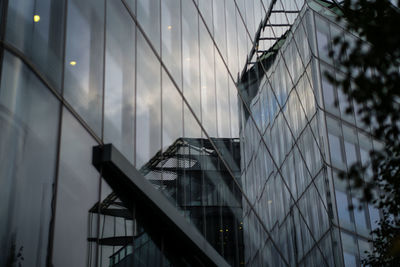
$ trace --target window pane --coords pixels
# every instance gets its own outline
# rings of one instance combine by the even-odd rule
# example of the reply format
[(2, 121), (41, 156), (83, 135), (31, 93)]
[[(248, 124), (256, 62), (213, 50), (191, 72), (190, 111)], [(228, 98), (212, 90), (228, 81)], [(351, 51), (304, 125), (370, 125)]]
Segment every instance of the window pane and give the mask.
[[(351, 100), (349, 101), (346, 94), (343, 92), (341, 88), (338, 88), (338, 98), (340, 110), (342, 118), (343, 119), (348, 121), (352, 123), (353, 124), (355, 124), (352, 101)], [(342, 80), (343, 80), (342, 76), (337, 79)], [(347, 109), (350, 109), (350, 113), (347, 113)]]
[[(363, 166), (367, 166), (370, 160), (369, 152), (372, 150), (372, 143), (369, 137), (366, 135), (359, 133), (358, 136), (359, 141), (360, 149), (361, 162)], [(369, 165), (366, 171), (366, 176), (363, 178), (367, 179), (371, 178), (373, 173), (371, 165)]]
[[(118, 242), (118, 239), (126, 238), (127, 239), (132, 237), (134, 227), (132, 217), (127, 215), (131, 213), (130, 212), (122, 201), (115, 194), (104, 179), (102, 179), (101, 183), (101, 203), (100, 203), (102, 211), (99, 215), (100, 228), (99, 238), (110, 241), (100, 243), (98, 250), (99, 251), (98, 258), (99, 260), (98, 267), (117, 266), (132, 266), (132, 244), (128, 244), (124, 242)], [(97, 222), (93, 221), (97, 216), (97, 209), (90, 209), (90, 215), (92, 216), (91, 225), (96, 226)], [(140, 239), (135, 239), (135, 243), (139, 241), (140, 243)], [(138, 236), (141, 234), (136, 231), (136, 235)], [(121, 261), (125, 261), (125, 265), (121, 262)], [(120, 262), (118, 263), (118, 258)]]
[(127, 3), (130, 9), (133, 13), (134, 14), (136, 14), (136, 4), (137, 0), (126, 0), (125, 2)]
[[(367, 228), (367, 224), (366, 219), (364, 207), (357, 198), (352, 198), (352, 201), (354, 209), (353, 209), (356, 227), (357, 227), (357, 230), (361, 230), (361, 231)], [(359, 206), (362, 205), (362, 209), (360, 211)]]
[(362, 259), (366, 259), (368, 255), (368, 253), (370, 253), (372, 252), (371, 245), (369, 242), (361, 239), (358, 239), (359, 250), (360, 254), (360, 258)]
[(225, 1), (213, 1), (213, 10), (212, 15), (213, 13), (214, 33), (214, 38), (223, 58), (226, 60), (227, 51), (226, 50), (226, 36), (227, 32), (226, 28), (225, 7), (226, 4)]
[(329, 133), (328, 135), (329, 137), (329, 143), (331, 158), (333, 164), (336, 164), (334, 163), (341, 165), (343, 162), (343, 160), (341, 148), (341, 143), (339, 137), (336, 136)]
[(212, 41), (204, 25), (201, 22), (200, 27), (200, 50), (201, 76), (201, 106), (202, 122), (206, 130), (211, 137), (217, 137), (216, 114), (216, 101), (215, 88), (214, 55), (214, 49)]
[(162, 44), (162, 58), (167, 68), (173, 77), (178, 86), (181, 87), (181, 30), (180, 1), (170, 0), (165, 0), (161, 1), (162, 6), (161, 8), (162, 14), (161, 13), (162, 22), (161, 28)]
[[(59, 110), (59, 103), (50, 92), (22, 62), (6, 52), (4, 56), (0, 95), (0, 206), (0, 262), (0, 266), (8, 266), (6, 260), (19, 261), (24, 258), (23, 266), (45, 266), (46, 260), (49, 226), (51, 211), (51, 202), (55, 171)], [(21, 256), (17, 256), (19, 252)]]
[(238, 36), (236, 25), (235, 1), (225, 1), (226, 12), (226, 16), (227, 40), (229, 40), (227, 43), (227, 49), (228, 63), (231, 74), (236, 77), (239, 70), (238, 59), (238, 44), (237, 40)]
[(134, 129), (135, 93), (134, 89), (135, 79), (134, 71), (135, 57), (135, 27), (133, 21), (120, 1), (109, 1), (107, 12), (107, 34), (105, 70), (105, 89), (104, 110), (105, 114), (104, 129), (104, 138), (106, 143), (111, 142), (117, 148), (132, 162), (134, 158)]
[(346, 193), (339, 191), (336, 190), (336, 200), (337, 206), (339, 221), (350, 222), (350, 215), (348, 209), (349, 206)]
[[(218, 137), (225, 138), (230, 137), (230, 116), (231, 118), (229, 103), (230, 99), (229, 98), (228, 75), (227, 70), (220, 57), (217, 53), (216, 55), (215, 62), (217, 76), (216, 74), (216, 85), (217, 107), (217, 115)], [(231, 114), (234, 116), (237, 114)]]
[(156, 58), (142, 35), (138, 31), (137, 38), (137, 85), (136, 130), (136, 166), (139, 169), (161, 149), (161, 93), (160, 74), (161, 70), (159, 61)]
[(356, 146), (353, 144), (346, 141), (345, 142), (345, 147), (346, 155), (347, 165), (349, 169), (353, 164), (357, 162)]
[(141, 26), (146, 34), (149, 38), (152, 44), (156, 51), (160, 52), (160, 0), (137, 0), (137, 18)]
[(331, 82), (327, 80), (326, 73), (329, 73), (330, 75), (334, 75), (333, 69), (329, 68), (325, 68), (321, 66), (322, 83), (323, 95), (325, 106), (325, 108), (329, 111), (336, 113), (338, 113), (337, 111), (337, 107), (335, 106), (336, 96), (335, 90)]
[(101, 128), (102, 92), (103, 70), (103, 56), (104, 24), (104, 1), (90, 0), (86, 1), (76, 0), (71, 0), (68, 4), (67, 31), (65, 63), (65, 73), (64, 96), (97, 134), (100, 136)]
[(182, 40), (183, 76), (183, 93), (189, 104), (198, 118), (201, 118), (200, 112), (200, 82), (199, 59), (199, 47), (198, 24), (198, 14), (196, 9), (192, 2), (188, 1), (182, 1)]
[(357, 266), (356, 262), (356, 258), (355, 255), (347, 253), (348, 252), (344, 252), (343, 255), (344, 257), (345, 267), (355, 267)]
[(182, 110), (183, 106), (183, 102), (178, 90), (172, 83), (170, 79), (163, 70), (162, 82), (163, 81), (162, 94), (162, 98), (163, 106), (162, 104), (163, 127), (163, 134), (162, 132), (163, 140), (163, 152), (170, 146), (179, 138), (183, 138), (183, 126), (182, 122), (183, 118), (183, 114)]
[(327, 62), (331, 62), (331, 61), (328, 54), (329, 54), (329, 39), (330, 41), (329, 32), (329, 26), (327, 22), (319, 16), (317, 14), (315, 17), (315, 22), (317, 29), (317, 39), (318, 47), (319, 57)]
[(8, 1), (6, 40), (17, 47), (23, 54), (29, 58), (38, 69), (50, 82), (57, 90), (61, 89), (62, 50), (64, 42), (63, 36), (64, 28), (64, 0), (38, 0), (34, 1), (18, 0)]
[(97, 237), (97, 231), (96, 227), (91, 228), (90, 219), (96, 223), (97, 219), (90, 216), (89, 210), (97, 203), (99, 194), (99, 174), (95, 169), (91, 163), (92, 159), (92, 148), (96, 143), (83, 127), (79, 123), (68, 111), (64, 109), (63, 113), (62, 136), (61, 141), (60, 162), (57, 193), (53, 253), (53, 262), (54, 266), (88, 266), (90, 261), (94, 262), (93, 255), (95, 251), (95, 243), (87, 241), (89, 237)]
[[(214, 35), (213, 22), (213, 16), (212, 18), (213, 13), (212, 0), (200, 0), (198, 4), (198, 6), (203, 18), (204, 18), (206, 24), (212, 35)], [(202, 23), (201, 21), (200, 23)]]
[(373, 230), (377, 228), (378, 227), (378, 223), (380, 219), (380, 217), (379, 210), (375, 207), (372, 205), (368, 205), (368, 208), (370, 216), (371, 230)]

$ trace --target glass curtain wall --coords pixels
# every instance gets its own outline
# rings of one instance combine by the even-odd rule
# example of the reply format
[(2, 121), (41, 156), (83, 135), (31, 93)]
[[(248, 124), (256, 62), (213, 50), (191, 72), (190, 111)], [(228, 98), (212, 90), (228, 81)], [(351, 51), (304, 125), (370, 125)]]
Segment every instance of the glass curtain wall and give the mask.
[[(313, 5), (314, 21), (316, 28), (316, 34), (317, 48), (315, 52), (318, 59), (321, 76), (321, 108), (325, 116), (329, 150), (330, 166), (327, 171), (332, 175), (335, 191), (337, 216), (336, 225), (340, 232), (344, 262), (346, 266), (359, 266), (366, 251), (371, 250), (368, 240), (370, 236), (370, 231), (376, 228), (380, 216), (379, 211), (372, 205), (360, 203), (361, 192), (349, 189), (348, 181), (338, 179), (338, 172), (343, 171), (348, 171), (351, 165), (357, 162), (365, 166), (369, 159), (369, 151), (382, 149), (383, 144), (371, 136), (371, 131), (360, 119), (357, 114), (357, 104), (347, 100), (340, 88), (330, 85), (323, 73), (327, 72), (338, 78), (342, 77), (340, 66), (327, 57), (328, 50), (332, 48), (332, 40), (337, 36), (343, 36), (351, 44), (356, 42), (358, 38), (345, 30), (344, 25), (337, 24), (332, 13), (326, 11), (321, 13), (321, 7)], [(362, 210), (357, 209), (349, 210), (349, 206), (359, 207), (361, 204)], [(350, 109), (351, 113), (346, 113), (346, 109)], [(367, 173), (371, 174), (373, 170), (369, 169)], [(335, 100), (340, 105), (334, 105)]]
[[(354, 112), (349, 114), (344, 111), (349, 107), (354, 111), (358, 107), (353, 103), (348, 101), (342, 92), (327, 81), (325, 73), (329, 72), (339, 78), (341, 74), (340, 67), (327, 56), (335, 36), (343, 36), (351, 43), (356, 41), (357, 37), (345, 31), (343, 25), (338, 25), (335, 19), (336, 15), (331, 8), (329, 1), (308, 1), (290, 28), (282, 33), (272, 27), (265, 30), (274, 43), (248, 64), (240, 78), (239, 91), (243, 101), (240, 108), (241, 167), (243, 188), (253, 206), (248, 207), (244, 204), (244, 224), (250, 224), (255, 218), (245, 213), (254, 207), (269, 232), (273, 233), (263, 246), (253, 247), (246, 242), (255, 238), (245, 230), (245, 261), (251, 265), (258, 266), (271, 251), (271, 247), (276, 246), (289, 261), (288, 265), (314, 266), (318, 265), (331, 266), (359, 266), (366, 250), (372, 249), (368, 243), (370, 231), (376, 227), (376, 222), (379, 218), (379, 211), (372, 206), (363, 204), (363, 210), (349, 210), (349, 206), (360, 206), (360, 192), (351, 191), (346, 181), (338, 178), (339, 171), (347, 171), (352, 164), (358, 162), (366, 165), (369, 150), (382, 148), (381, 143), (374, 139)], [(293, 18), (285, 14), (279, 23), (290, 25)], [(290, 5), (284, 1), (276, 1), (286, 10), (290, 10)], [(271, 266), (277, 263), (274, 256), (267, 260)]]

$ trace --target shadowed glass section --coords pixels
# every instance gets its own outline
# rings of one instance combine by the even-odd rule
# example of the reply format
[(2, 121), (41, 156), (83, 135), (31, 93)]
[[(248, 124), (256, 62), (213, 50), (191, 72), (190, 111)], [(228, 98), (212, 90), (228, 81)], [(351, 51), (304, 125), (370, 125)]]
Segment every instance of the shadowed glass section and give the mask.
[[(216, 250), (221, 253), (228, 262), (234, 266), (238, 266), (243, 259), (242, 214), (242, 205), (241, 194), (238, 187), (216, 154), (214, 148), (208, 139), (198, 138), (178, 138), (170, 145), (164, 148), (163, 153), (158, 153), (140, 170), (150, 182), (172, 202), (190, 222), (194, 224)], [(240, 156), (239, 143), (237, 139), (222, 139), (214, 138), (213, 143), (225, 154), (230, 157), (234, 156), (235, 165), (239, 167)], [(234, 172), (235, 178), (239, 179), (239, 170), (235, 168)]]
[(0, 179), (0, 248), (2, 252), (0, 256), (0, 266), (11, 266), (23, 264), (31, 266), (44, 266), (46, 261), (51, 211), (52, 186), (54, 183), (58, 133), (58, 125), (60, 105), (56, 99), (43, 85), (37, 78), (20, 60), (8, 53), (4, 53), (4, 57), (0, 90)]
[(99, 192), (98, 194), (100, 180), (99, 175), (91, 163), (92, 146), (97, 144), (73, 116), (65, 108), (63, 112), (59, 175), (58, 179), (57, 202), (55, 218), (54, 243), (53, 246), (53, 263), (57, 266), (95, 266), (96, 252), (95, 244), (88, 244), (87, 237), (98, 237), (97, 217), (89, 218), (88, 211), (97, 200), (98, 202)]
[(18, 0), (8, 1), (6, 28), (6, 35), (5, 39), (21, 51), (26, 57), (30, 59), (35, 66), (48, 80), (54, 88), (61, 92), (61, 74), (64, 38), (64, 12), (65, 0), (38, 0), (34, 1)]

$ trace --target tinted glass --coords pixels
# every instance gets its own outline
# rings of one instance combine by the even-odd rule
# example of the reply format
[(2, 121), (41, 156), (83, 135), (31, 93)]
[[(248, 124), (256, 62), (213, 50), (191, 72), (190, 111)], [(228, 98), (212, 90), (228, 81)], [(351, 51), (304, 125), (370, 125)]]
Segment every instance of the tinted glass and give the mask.
[(135, 29), (133, 21), (120, 1), (109, 1), (107, 12), (107, 28), (105, 70), (104, 117), (104, 137), (105, 143), (112, 142), (114, 146), (120, 150), (132, 163), (134, 159), (134, 138), (135, 100)]
[(103, 75), (104, 33), (104, 1), (91, 0), (87, 1), (71, 0), (68, 4), (67, 31), (66, 36), (64, 96), (95, 132), (100, 136), (101, 134), (101, 124)]
[(91, 163), (92, 157), (92, 147), (97, 144), (88, 133), (72, 115), (64, 108), (63, 112), (60, 160), (55, 220), (54, 240), (53, 249), (53, 264), (56, 266), (94, 266), (96, 248), (92, 238), (97, 238), (97, 228), (96, 223), (92, 224), (91, 221), (97, 222), (97, 216), (91, 216), (89, 212), (98, 201), (99, 193), (99, 174)]
[(59, 102), (29, 69), (19, 60), (10, 54), (6, 52), (3, 63), (0, 93), (0, 159), (0, 218), (0, 248), (2, 252), (0, 256), (0, 266), (8, 266), (9, 261), (30, 266), (44, 266), (46, 261), (48, 237), (50, 221), (52, 196), (55, 173), (59, 112)]
[(64, 37), (64, 12), (65, 0), (38, 0), (34, 1), (16, 0), (12, 1), (8, 1), (6, 39), (9, 42), (19, 49), (50, 82), (57, 90), (61, 90), (62, 57), (63, 53)]

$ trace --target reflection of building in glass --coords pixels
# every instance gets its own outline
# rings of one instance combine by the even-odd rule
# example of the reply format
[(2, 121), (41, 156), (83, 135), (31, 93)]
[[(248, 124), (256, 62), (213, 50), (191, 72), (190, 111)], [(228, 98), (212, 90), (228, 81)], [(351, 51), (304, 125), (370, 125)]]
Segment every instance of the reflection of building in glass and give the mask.
[[(228, 171), (217, 155), (215, 150), (208, 139), (194, 138), (179, 138), (163, 152), (159, 152), (146, 164), (141, 168), (141, 172), (154, 186), (171, 200), (187, 219), (191, 221), (217, 251), (233, 266), (239, 266), (243, 259), (243, 242), (242, 201), (237, 182), (240, 182), (240, 151), (239, 140), (226, 138), (220, 139), (212, 138), (213, 141), (223, 154), (229, 156), (223, 160), (230, 161), (231, 165), (236, 167), (233, 171), (236, 180), (231, 179)], [(124, 264), (133, 262), (135, 266), (142, 264), (151, 267), (151, 263), (142, 263), (153, 259), (149, 256), (145, 256), (145, 250), (154, 250), (160, 252), (141, 226), (132, 241), (132, 215), (119, 199), (115, 193), (111, 193), (101, 203), (99, 208), (97, 204), (90, 209), (90, 220), (94, 226), (97, 222), (93, 221), (93, 215), (100, 211), (101, 226), (104, 230), (100, 238), (100, 243), (103, 253), (109, 252), (110, 262), (111, 266), (129, 266)], [(122, 235), (108, 235), (118, 232)], [(95, 237), (88, 240), (94, 243)], [(136, 218), (140, 223), (140, 218)]]

